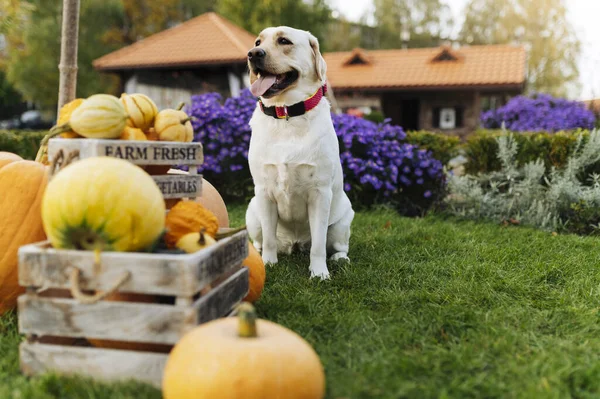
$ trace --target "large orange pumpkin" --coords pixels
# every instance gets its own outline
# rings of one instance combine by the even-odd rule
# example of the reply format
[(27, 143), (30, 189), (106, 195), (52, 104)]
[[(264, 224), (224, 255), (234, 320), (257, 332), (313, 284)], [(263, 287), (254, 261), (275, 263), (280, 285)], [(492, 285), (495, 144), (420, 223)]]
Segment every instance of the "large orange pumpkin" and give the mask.
[(265, 266), (261, 256), (252, 243), (248, 242), (249, 254), (247, 258), (241, 264), (249, 269), (249, 293), (244, 299), (244, 300), (252, 303), (259, 299), (263, 290), (265, 284), (266, 276)]
[(281, 325), (258, 318), (252, 305), (244, 302), (239, 308), (239, 314), (235, 317), (222, 318), (199, 325), (184, 335), (169, 354), (163, 373), (162, 392), (164, 399), (228, 399), (249, 398), (272, 399), (322, 399), (325, 395), (326, 382), (324, 369), (317, 352), (313, 348), (305, 339), (293, 331)]
[(24, 160), (18, 155), (13, 153), (0, 151), (0, 168), (13, 162), (20, 161)]
[(16, 307), (16, 299), (24, 290), (18, 283), (18, 250), (20, 246), (44, 240), (46, 236), (42, 225), (41, 210), (42, 197), (47, 183), (47, 167), (36, 161), (22, 160), (9, 163), (0, 169), (0, 223), (0, 315)]
[(201, 204), (214, 213), (218, 220), (220, 227), (224, 228), (229, 227), (229, 220), (227, 208), (225, 203), (221, 196), (214, 186), (209, 182), (203, 178), (202, 183), (202, 195), (196, 198), (196, 202)]

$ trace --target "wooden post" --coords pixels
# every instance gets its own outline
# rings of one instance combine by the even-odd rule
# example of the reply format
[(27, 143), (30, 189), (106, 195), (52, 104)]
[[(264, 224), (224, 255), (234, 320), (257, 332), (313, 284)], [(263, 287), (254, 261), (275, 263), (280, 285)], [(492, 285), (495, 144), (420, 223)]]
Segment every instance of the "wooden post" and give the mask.
[(78, 40), (79, 22), (80, 0), (63, 0), (62, 34), (61, 41), (61, 57), (59, 66), (60, 76), (59, 88), (58, 111), (65, 104), (76, 98), (77, 70)]

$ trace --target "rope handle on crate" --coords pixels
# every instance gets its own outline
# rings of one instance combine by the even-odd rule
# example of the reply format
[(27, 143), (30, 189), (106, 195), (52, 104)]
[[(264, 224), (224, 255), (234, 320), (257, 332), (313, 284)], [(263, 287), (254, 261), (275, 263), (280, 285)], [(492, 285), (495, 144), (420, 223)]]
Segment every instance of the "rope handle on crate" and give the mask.
[(125, 271), (121, 277), (117, 280), (113, 286), (106, 291), (97, 293), (93, 295), (89, 295), (82, 292), (80, 286), (80, 281), (79, 277), (81, 272), (79, 268), (73, 266), (70, 276), (70, 291), (72, 296), (80, 302), (84, 304), (94, 304), (117, 291), (124, 283), (128, 281), (132, 274), (129, 271)]

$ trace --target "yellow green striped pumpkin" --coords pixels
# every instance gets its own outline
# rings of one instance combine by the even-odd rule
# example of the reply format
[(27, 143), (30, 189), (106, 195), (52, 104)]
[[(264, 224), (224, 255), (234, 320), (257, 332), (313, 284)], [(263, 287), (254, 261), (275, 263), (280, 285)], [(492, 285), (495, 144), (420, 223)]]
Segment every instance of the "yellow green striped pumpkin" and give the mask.
[(161, 235), (165, 226), (165, 204), (161, 191), (150, 175), (139, 167), (125, 160), (109, 157), (93, 157), (74, 162), (58, 172), (49, 182), (42, 200), (42, 223), (47, 236), (54, 248), (68, 249), (112, 251), (139, 251), (150, 247)]
[(127, 120), (129, 116), (120, 100), (116, 97), (108, 94), (95, 94), (85, 99), (82, 104), (73, 111), (71, 115), (68, 123), (71, 129), (78, 134), (86, 138), (107, 139), (118, 139), (126, 125)]
[(124, 93), (120, 96), (120, 100), (129, 116), (127, 123), (130, 126), (146, 131), (153, 126), (155, 118), (158, 112), (156, 104), (146, 95), (139, 93), (130, 94)]

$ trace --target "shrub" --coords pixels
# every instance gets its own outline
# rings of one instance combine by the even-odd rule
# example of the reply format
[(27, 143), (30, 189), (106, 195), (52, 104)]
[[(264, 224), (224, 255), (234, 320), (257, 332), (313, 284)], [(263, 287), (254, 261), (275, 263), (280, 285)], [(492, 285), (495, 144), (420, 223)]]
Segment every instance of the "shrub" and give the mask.
[(401, 127), (391, 125), (387, 122), (379, 124), (360, 118), (343, 114), (332, 116), (334, 127), (340, 141), (340, 156), (344, 172), (345, 188), (353, 204), (368, 206), (378, 203), (393, 203), (402, 214), (411, 215), (421, 214), (431, 206), (441, 195), (444, 183), (444, 178), (441, 162), (432, 157), (431, 153), (406, 142), (406, 134)]
[[(340, 156), (345, 176), (345, 189), (356, 207), (369, 206), (377, 203), (392, 202), (407, 214), (421, 213), (441, 196), (444, 180), (441, 163), (428, 152), (406, 142), (406, 135), (402, 128), (390, 125), (388, 121), (377, 123), (361, 118), (343, 114), (339, 115), (332, 114), (333, 123), (340, 142)], [(229, 98), (221, 105), (221, 95), (213, 93), (194, 96), (188, 111), (194, 118), (195, 140), (204, 143), (205, 163), (199, 170), (211, 183), (215, 184), (224, 197), (249, 199), (253, 192), (253, 185), (247, 162), (247, 152), (251, 131), (248, 123), (256, 105), (256, 100), (246, 88), (239, 97)]]
[(385, 121), (385, 117), (383, 113), (378, 111), (372, 111), (371, 113), (364, 115), (364, 119), (377, 123), (381, 123)]
[(514, 131), (541, 131), (554, 132), (562, 130), (583, 129), (592, 129), (595, 125), (595, 118), (593, 113), (580, 102), (559, 98), (555, 98), (547, 94), (538, 94), (531, 97), (521, 96), (514, 97), (504, 106), (496, 110), (492, 110), (482, 113), (481, 119), (483, 127), (490, 129), (500, 129), (504, 123), (507, 130)]
[(477, 175), (449, 176), (448, 185), (450, 194), (447, 198), (448, 209), (455, 214), (465, 217), (517, 222), (548, 230), (556, 230), (587, 234), (596, 233), (600, 214), (600, 174), (586, 174), (585, 171), (600, 161), (600, 130), (594, 130), (588, 134), (585, 141), (583, 133), (577, 135), (575, 146), (562, 167), (548, 170), (541, 159), (528, 162), (521, 166), (517, 164), (518, 142), (513, 134), (496, 137), (498, 148), (497, 156), (501, 164), (500, 170)]
[[(568, 132), (563, 131), (552, 134), (548, 133), (521, 133), (513, 136), (519, 149), (515, 157), (516, 162), (520, 166), (540, 158), (548, 171), (553, 167), (559, 168), (566, 165), (568, 158), (573, 152), (577, 144), (577, 138), (581, 133), (584, 143), (589, 136), (589, 131), (580, 131)], [(503, 130), (492, 131), (486, 130), (481, 130), (468, 137), (464, 146), (464, 152), (467, 159), (466, 172), (471, 174), (482, 173), (487, 173), (500, 170), (501, 166), (500, 160), (497, 156), (498, 148), (498, 138), (508, 134)]]
[(461, 143), (459, 137), (444, 134), (425, 131), (409, 131), (407, 134), (407, 142), (416, 145), (421, 148), (431, 151), (434, 158), (441, 161), (444, 166), (453, 158), (459, 155), (459, 151)]
[(32, 160), (35, 159), (41, 140), (48, 131), (12, 131), (0, 130), (0, 151), (12, 152), (17, 154), (23, 158)]

